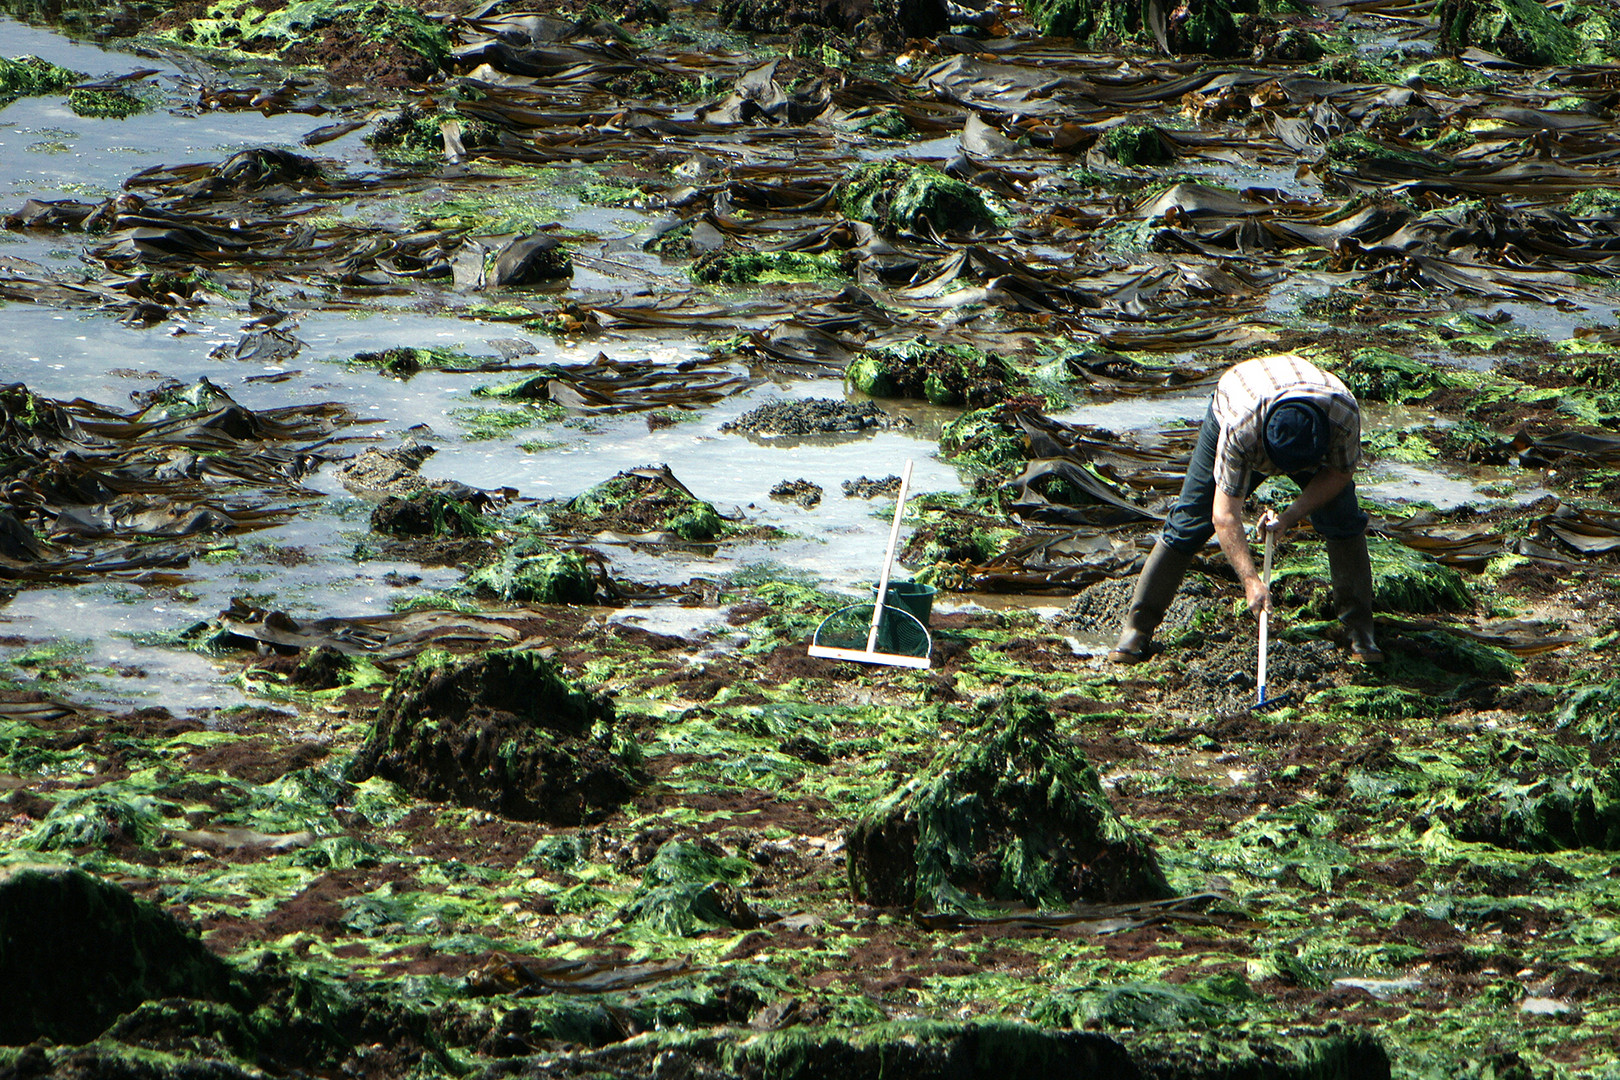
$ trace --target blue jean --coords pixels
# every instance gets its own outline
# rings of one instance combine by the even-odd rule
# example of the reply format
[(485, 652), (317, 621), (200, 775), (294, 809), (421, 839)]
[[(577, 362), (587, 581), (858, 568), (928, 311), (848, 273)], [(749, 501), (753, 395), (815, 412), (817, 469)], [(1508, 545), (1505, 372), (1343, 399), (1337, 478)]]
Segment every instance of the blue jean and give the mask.
[[(1211, 407), (1201, 426), (1197, 443), (1188, 465), (1183, 487), (1176, 503), (1166, 518), (1162, 536), (1166, 546), (1186, 554), (1196, 554), (1214, 534), (1212, 511), (1216, 488), (1213, 475), (1220, 428)], [(1364, 534), (1368, 525), (1368, 515), (1360, 509), (1353, 480), (1328, 503), (1310, 515), (1310, 521), (1317, 532), (1328, 540), (1354, 539)], [(1290, 474), (1290, 478), (1303, 489), (1315, 474), (1314, 470)], [(1252, 473), (1247, 494), (1251, 494), (1266, 477)]]

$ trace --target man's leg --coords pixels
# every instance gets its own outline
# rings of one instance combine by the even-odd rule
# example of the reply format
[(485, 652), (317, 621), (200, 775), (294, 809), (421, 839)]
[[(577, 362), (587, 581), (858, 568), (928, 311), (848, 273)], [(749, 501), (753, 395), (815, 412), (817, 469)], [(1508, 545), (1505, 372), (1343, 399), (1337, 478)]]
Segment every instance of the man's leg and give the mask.
[(1385, 656), (1376, 643), (1374, 630), (1372, 573), (1366, 535), (1368, 516), (1359, 506), (1352, 480), (1336, 498), (1310, 516), (1313, 526), (1326, 540), (1335, 613), (1345, 629), (1352, 660), (1365, 663), (1381, 663)]
[(1215, 488), (1213, 472), (1219, 429), (1211, 411), (1207, 413), (1187, 469), (1182, 491), (1168, 517), (1161, 536), (1143, 565), (1115, 648), (1108, 654), (1112, 663), (1136, 664), (1148, 658), (1153, 633), (1160, 624), (1192, 560), (1214, 532), (1211, 516)]

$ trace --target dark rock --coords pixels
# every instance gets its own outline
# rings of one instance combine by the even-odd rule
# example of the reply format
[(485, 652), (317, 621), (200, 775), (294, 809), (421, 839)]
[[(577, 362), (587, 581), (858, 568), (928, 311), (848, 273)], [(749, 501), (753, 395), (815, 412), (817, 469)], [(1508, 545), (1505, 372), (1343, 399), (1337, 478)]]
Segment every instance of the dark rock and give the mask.
[(497, 252), (484, 283), (488, 287), (526, 285), (571, 277), (573, 273), (572, 257), (556, 237), (541, 233), (535, 233), (513, 239)]
[(353, 660), (329, 646), (319, 646), (300, 659), (288, 681), (306, 690), (323, 690), (336, 688), (345, 684), (353, 667)]
[(488, 810), (516, 819), (572, 824), (599, 818), (628, 799), (636, 784), (628, 752), (614, 747), (614, 711), (610, 700), (572, 688), (552, 662), (533, 651), (503, 649), (466, 662), (427, 654), (401, 676), (387, 695), (370, 736), (355, 759), (356, 777), (381, 776), (422, 797)]
[(811, 398), (787, 401), (781, 400), (766, 403), (721, 426), (721, 431), (766, 436), (791, 436), (798, 437), (855, 433), (906, 426), (905, 422), (886, 413), (871, 401), (856, 403), (831, 399)]
[(845, 497), (854, 498), (870, 499), (882, 496), (898, 496), (901, 479), (898, 475), (891, 475), (876, 481), (864, 476), (852, 481), (844, 481), (840, 486)]
[(823, 490), (821, 486), (804, 479), (789, 481), (784, 479), (770, 489), (769, 495), (774, 501), (793, 502), (807, 509), (818, 505), (822, 498)]
[(0, 872), (0, 1045), (21, 1046), (41, 1038), (64, 1043), (85, 1043), (99, 1036), (114, 1019), (145, 1001), (175, 996), (206, 999), (252, 1007), (228, 966), (163, 910), (115, 885), (76, 870), (27, 869)]
[(482, 535), (492, 531), (495, 526), (484, 518), (484, 511), (490, 508), (491, 500), (486, 493), (458, 484), (449, 484), (403, 497), (391, 496), (373, 510), (370, 521), (373, 531), (398, 538)]
[(1056, 736), (1051, 717), (1037, 692), (1017, 692), (983, 703), (977, 722), (938, 755), (925, 772), (878, 803), (852, 827), (847, 841), (849, 882), (856, 899), (878, 905), (938, 909), (963, 896), (1058, 908), (1078, 902), (1125, 902), (1165, 898), (1172, 893), (1147, 839), (1120, 819), (1110, 806), (1094, 770), (1077, 748)]

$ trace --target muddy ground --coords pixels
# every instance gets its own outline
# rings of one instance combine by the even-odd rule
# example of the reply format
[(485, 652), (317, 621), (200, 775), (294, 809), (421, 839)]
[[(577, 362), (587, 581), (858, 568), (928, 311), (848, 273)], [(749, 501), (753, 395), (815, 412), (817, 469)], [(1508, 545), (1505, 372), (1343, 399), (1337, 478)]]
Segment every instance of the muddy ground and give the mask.
[[(9, 1), (0, 30), (66, 63), (7, 65), (0, 94), (13, 195), (2, 202), (0, 617), (0, 1077), (958, 1076), (1552, 1078), (1620, 1074), (1620, 765), (1615, 759), (1620, 370), (1615, 10), (1607, 4), (1071, 4), (498, 4), (35, 5)], [(1199, 558), (1147, 664), (1116, 669), (1102, 659), (1185, 461), (1213, 379), (1235, 360), (1290, 349), (1341, 375), (1361, 398), (1382, 666), (1350, 663), (1331, 611), (1322, 542), (1303, 527), (1280, 550), (1270, 688), (1285, 704), (1254, 712), (1255, 628), (1216, 549)], [(919, 459), (902, 550), (907, 573), (936, 589), (926, 669), (853, 665), (806, 653), (821, 620), (871, 595), (905, 456)], [(1290, 497), (1268, 484), (1250, 511)]]

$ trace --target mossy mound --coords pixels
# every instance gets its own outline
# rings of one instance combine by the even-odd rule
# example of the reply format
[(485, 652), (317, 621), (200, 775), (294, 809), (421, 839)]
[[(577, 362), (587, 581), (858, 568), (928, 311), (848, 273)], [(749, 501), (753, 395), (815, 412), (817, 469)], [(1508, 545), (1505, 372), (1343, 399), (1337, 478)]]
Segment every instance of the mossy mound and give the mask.
[(720, 538), (725, 530), (723, 521), (712, 504), (695, 498), (667, 473), (654, 470), (637, 470), (621, 473), (570, 500), (566, 506), (569, 511), (621, 531), (665, 530), (684, 540), (698, 542)]
[(389, 779), (417, 796), (492, 811), (514, 819), (573, 824), (597, 819), (626, 801), (637, 783), (627, 753), (617, 746), (612, 702), (570, 686), (554, 663), (530, 650), (499, 650), (469, 661), (455, 661), (442, 654), (425, 654), (390, 688), (367, 741), (355, 759), (353, 776)]
[(62, 93), (83, 78), (82, 74), (58, 66), (34, 56), (24, 56), (13, 59), (0, 57), (0, 103), (6, 103), (20, 97)]
[(1553, 765), (1553, 775), (1524, 782), (1507, 779), (1491, 785), (1468, 801), (1453, 828), (1459, 839), (1484, 842), (1519, 851), (1544, 852), (1582, 848), (1606, 851), (1620, 850), (1620, 766), (1612, 762), (1600, 767), (1583, 761), (1568, 769)]
[[(442, 66), (449, 56), (451, 44), (447, 30), (412, 7), (389, 0), (295, 0), (272, 12), (233, 0), (217, 0), (199, 16), (163, 32), (181, 44), (208, 49), (273, 56), (289, 63), (325, 63), (334, 75), (350, 61), (365, 60), (368, 52), (386, 57), (395, 51), (411, 59), (398, 74), (421, 80)], [(372, 71), (385, 83), (396, 73), (381, 65)]]
[(596, 598), (596, 578), (583, 556), (574, 551), (556, 551), (537, 541), (528, 541), (517, 544), (503, 552), (498, 560), (469, 574), (466, 583), (473, 589), (492, 593), (501, 600), (510, 603), (578, 604), (590, 603)]
[(1610, 188), (1589, 188), (1570, 196), (1565, 205), (1564, 210), (1573, 217), (1584, 218), (1609, 218), (1620, 217), (1620, 189)]
[(1556, 723), (1560, 728), (1571, 729), (1595, 743), (1610, 743), (1620, 739), (1620, 683), (1605, 682), (1572, 690), (1558, 714)]
[(848, 219), (863, 221), (893, 233), (931, 227), (938, 232), (970, 232), (995, 226), (998, 218), (979, 191), (965, 182), (948, 176), (932, 166), (896, 161), (858, 165), (843, 182), (839, 194), (839, 206)]
[(174, 997), (210, 999), (252, 1008), (230, 969), (166, 912), (112, 884), (76, 870), (0, 870), (0, 1045), (19, 1046), (42, 1038), (61, 1043), (85, 1043), (99, 1036), (116, 1018), (146, 1001)]
[[(1473, 605), (1467, 586), (1460, 573), (1398, 542), (1370, 536), (1368, 545), (1373, 574), (1374, 605), (1376, 610), (1415, 613), (1464, 610)], [(1276, 569), (1275, 578), (1278, 582), (1308, 578), (1327, 583), (1331, 578), (1329, 560), (1325, 546), (1313, 546), (1301, 555), (1290, 559)]]
[(783, 251), (768, 251), (760, 252), (731, 250), (707, 253), (696, 260), (689, 270), (689, 276), (694, 283), (741, 285), (772, 282), (795, 283), (843, 279), (847, 277), (838, 255)]
[(430, 489), (404, 497), (390, 496), (373, 510), (370, 520), (371, 528), (378, 533), (399, 538), (487, 535), (495, 531), (496, 523), (481, 511), (489, 507), (489, 497), (481, 492), (457, 485), (455, 489)]
[(737, 891), (750, 879), (753, 867), (745, 860), (728, 856), (711, 844), (677, 839), (661, 846), (643, 872), (643, 887), (620, 913), (622, 920), (647, 924), (662, 934), (690, 937), (711, 929), (749, 929), (759, 924), (759, 918)]
[(965, 406), (977, 409), (1005, 400), (1027, 388), (1027, 379), (1002, 358), (965, 345), (938, 344), (920, 336), (906, 343), (871, 348), (852, 361), (846, 369), (846, 380), (857, 389), (873, 397), (921, 398), (938, 405)]
[(1127, 166), (1168, 164), (1174, 160), (1174, 154), (1166, 142), (1160, 129), (1151, 125), (1127, 124), (1109, 129), (1100, 140), (1105, 152), (1119, 164)]
[(855, 898), (875, 904), (927, 909), (970, 906), (982, 901), (1018, 901), (1039, 907), (1063, 907), (1079, 901), (1118, 902), (1164, 898), (1172, 893), (1147, 839), (1118, 817), (1109, 804), (1095, 771), (1078, 750), (1060, 737), (1039, 693), (1017, 692), (981, 703), (979, 715), (961, 717), (973, 726), (943, 750), (922, 774), (877, 803), (851, 830), (847, 841), (849, 882)]
[(1513, 62), (1533, 66), (1560, 66), (1577, 62), (1580, 54), (1580, 43), (1575, 33), (1560, 22), (1547, 6), (1535, 0), (1442, 0), (1437, 9), (1442, 45), (1459, 51), (1473, 45), (1498, 54)]
[(941, 430), (940, 451), (957, 466), (982, 475), (1003, 477), (1021, 470), (1026, 459), (1024, 433), (1008, 420), (1006, 410), (998, 407), (971, 411), (949, 423)]
[(82, 117), (120, 119), (150, 111), (150, 104), (128, 93), (110, 90), (74, 89), (68, 94), (68, 105), (75, 114)]
[[(1044, 34), (1070, 37), (1101, 45), (1117, 41), (1146, 41), (1151, 37), (1150, 0), (1027, 0), (1024, 11)], [(1166, 26), (1167, 41), (1173, 53), (1201, 53), (1219, 57), (1232, 57), (1243, 51), (1244, 42), (1239, 30), (1239, 14), (1259, 11), (1260, 4), (1251, 0), (1189, 0)]]
[(123, 791), (114, 783), (87, 791), (69, 795), (55, 804), (42, 821), (23, 838), (23, 845), (38, 851), (69, 850), (104, 846), (121, 841), (139, 845), (150, 843), (160, 834), (162, 825), (162, 806), (150, 796)]
[(1407, 403), (1421, 400), (1442, 389), (1463, 388), (1478, 384), (1481, 380), (1475, 373), (1452, 370), (1429, 364), (1381, 348), (1369, 348), (1356, 351), (1346, 362), (1329, 366), (1334, 373), (1358, 399), (1395, 403)]
[(444, 126), (453, 122), (459, 129), (459, 138), (464, 150), (497, 145), (500, 140), (500, 129), (491, 123), (462, 116), (453, 110), (425, 111), (412, 104), (406, 104), (398, 112), (379, 118), (363, 140), (383, 157), (407, 161), (442, 158), (444, 151)]

